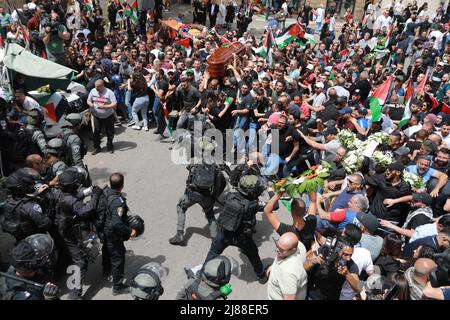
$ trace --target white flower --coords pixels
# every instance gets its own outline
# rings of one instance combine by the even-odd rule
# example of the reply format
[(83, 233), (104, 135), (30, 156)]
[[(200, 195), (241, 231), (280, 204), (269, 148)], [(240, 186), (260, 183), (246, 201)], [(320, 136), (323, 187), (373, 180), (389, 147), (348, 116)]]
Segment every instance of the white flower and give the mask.
[(297, 179), (292, 181), (292, 184), (298, 185), (304, 182), (305, 181), (305, 177), (300, 177)]

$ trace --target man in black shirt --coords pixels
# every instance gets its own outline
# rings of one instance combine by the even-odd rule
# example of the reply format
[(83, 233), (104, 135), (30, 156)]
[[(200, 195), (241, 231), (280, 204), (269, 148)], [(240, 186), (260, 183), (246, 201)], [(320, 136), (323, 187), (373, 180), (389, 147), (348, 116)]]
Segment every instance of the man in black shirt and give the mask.
[(321, 256), (312, 255), (304, 264), (304, 268), (309, 273), (308, 282), (308, 297), (312, 300), (339, 300), (341, 290), (345, 281), (348, 281), (353, 290), (359, 291), (359, 272), (358, 267), (351, 258), (353, 254), (353, 245), (352, 241), (344, 237), (340, 237), (338, 240), (340, 249), (333, 260), (325, 259)]
[[(367, 177), (366, 182), (367, 186), (369, 187), (368, 194), (370, 200), (370, 211), (379, 218), (396, 222), (399, 225), (403, 224), (406, 214), (409, 210), (407, 202), (411, 199), (411, 186), (401, 178), (404, 168), (403, 164), (399, 162), (395, 162), (389, 165), (385, 173)], [(410, 196), (409, 198), (405, 196)], [(388, 199), (392, 201), (387, 201)]]
[(257, 133), (260, 128), (262, 123), (259, 119), (263, 118), (265, 114), (270, 108), (270, 103), (268, 99), (265, 95), (264, 89), (258, 88), (256, 92), (257, 96), (253, 101), (249, 108), (249, 117), (250, 121), (249, 128), (249, 134), (248, 145), (247, 149), (251, 152), (258, 150), (257, 145), (258, 144)]
[(306, 208), (304, 201), (299, 198), (292, 199), (291, 206), (291, 214), (293, 221), (292, 226), (281, 222), (277, 215), (275, 215), (273, 211), (278, 206), (278, 202), (281, 198), (283, 192), (280, 192), (272, 197), (265, 207), (264, 212), (269, 222), (277, 233), (281, 236), (283, 234), (289, 232), (293, 232), (304, 245), (307, 251), (309, 251), (314, 240), (314, 233), (316, 226), (316, 215), (307, 214), (305, 218)]

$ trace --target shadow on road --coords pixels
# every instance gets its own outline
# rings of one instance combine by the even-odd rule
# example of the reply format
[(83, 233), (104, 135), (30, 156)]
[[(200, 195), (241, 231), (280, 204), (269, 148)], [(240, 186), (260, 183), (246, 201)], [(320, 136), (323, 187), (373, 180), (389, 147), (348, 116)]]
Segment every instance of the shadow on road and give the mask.
[(201, 235), (201, 236), (210, 240), (210, 234), (208, 224), (206, 224), (203, 228), (195, 227), (189, 227), (186, 229), (185, 236), (186, 241), (185, 242), (187, 243), (194, 233)]
[(117, 141), (115, 142), (114, 143), (114, 150), (122, 152), (122, 151), (126, 151), (137, 148), (137, 144), (133, 142), (127, 141)]
[[(243, 262), (244, 263), (240, 266), (241, 270), (241, 274), (239, 278), (239, 279), (248, 283), (257, 281), (257, 278), (252, 266), (246, 255), (245, 255), (241, 252), (240, 251), (239, 255)], [(263, 264), (264, 268), (265, 268), (273, 263), (274, 259), (275, 258), (269, 257), (268, 257), (261, 260)]]

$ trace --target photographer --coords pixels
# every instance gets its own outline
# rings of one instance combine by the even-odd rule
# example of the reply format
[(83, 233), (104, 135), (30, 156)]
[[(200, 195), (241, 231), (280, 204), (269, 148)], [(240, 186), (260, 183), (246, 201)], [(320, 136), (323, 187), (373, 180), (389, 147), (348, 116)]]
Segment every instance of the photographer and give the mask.
[(53, 11), (52, 12), (49, 20), (43, 21), (42, 24), (44, 31), (43, 41), (46, 47), (47, 59), (65, 66), (67, 63), (65, 51), (64, 46), (64, 41), (68, 41), (70, 39), (70, 35), (65, 26), (59, 22), (59, 18), (58, 14)]
[(354, 244), (347, 238), (341, 237), (337, 239), (328, 238), (326, 243), (319, 248), (318, 252), (309, 257), (304, 264), (304, 268), (308, 273), (308, 298), (311, 300), (338, 300), (343, 284), (347, 280), (351, 287), (355, 292), (359, 292), (359, 271), (357, 266), (351, 258), (354, 250)]

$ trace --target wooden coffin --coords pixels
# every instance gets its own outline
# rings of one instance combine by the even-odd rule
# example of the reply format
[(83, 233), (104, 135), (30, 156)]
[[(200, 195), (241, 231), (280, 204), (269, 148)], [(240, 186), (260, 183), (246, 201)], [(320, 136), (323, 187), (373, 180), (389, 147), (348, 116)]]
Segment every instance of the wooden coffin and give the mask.
[(245, 46), (239, 42), (235, 42), (227, 46), (218, 48), (207, 60), (208, 67), (208, 71), (211, 78), (219, 78), (223, 77), (226, 73), (226, 69), (228, 65), (233, 63), (233, 53), (239, 56), (245, 50)]

